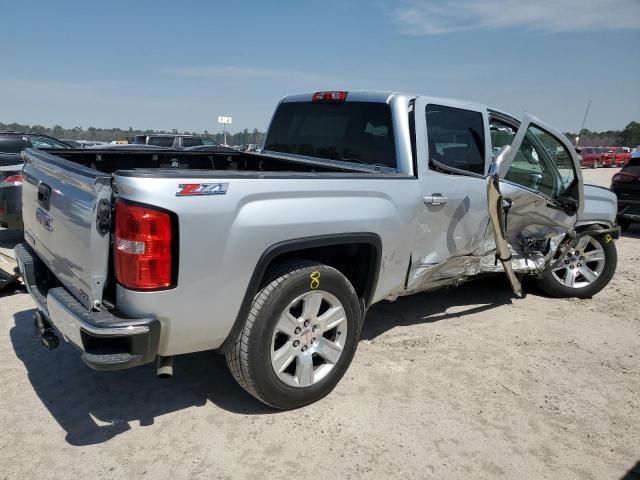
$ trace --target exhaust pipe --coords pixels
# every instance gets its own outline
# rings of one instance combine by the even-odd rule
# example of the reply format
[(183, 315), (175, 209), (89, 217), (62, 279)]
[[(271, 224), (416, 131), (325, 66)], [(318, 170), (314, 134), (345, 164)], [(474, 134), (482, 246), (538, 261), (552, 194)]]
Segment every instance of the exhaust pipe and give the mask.
[(157, 356), (157, 377), (161, 379), (168, 379), (172, 377), (173, 373), (173, 356)]
[(34, 325), (37, 332), (41, 339), (42, 345), (49, 350), (53, 350), (59, 346), (59, 339), (54, 329), (41, 312), (38, 309), (33, 316)]

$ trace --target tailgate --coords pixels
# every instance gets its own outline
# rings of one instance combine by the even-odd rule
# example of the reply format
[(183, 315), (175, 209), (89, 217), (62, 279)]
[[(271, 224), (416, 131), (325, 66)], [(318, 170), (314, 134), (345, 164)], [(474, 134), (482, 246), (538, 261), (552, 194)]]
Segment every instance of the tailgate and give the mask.
[(24, 152), (25, 162), (23, 176), (22, 208), (26, 240), (63, 285), (88, 309), (100, 305), (107, 275), (110, 244), (111, 176), (39, 150), (29, 149)]

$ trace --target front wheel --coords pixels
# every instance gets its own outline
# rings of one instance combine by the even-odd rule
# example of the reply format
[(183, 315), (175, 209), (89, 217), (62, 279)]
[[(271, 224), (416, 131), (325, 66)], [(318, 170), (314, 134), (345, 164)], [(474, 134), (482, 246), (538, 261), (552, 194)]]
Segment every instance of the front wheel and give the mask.
[(282, 265), (272, 272), (255, 296), (249, 315), (231, 350), (226, 354), (227, 364), (236, 381), (249, 393), (262, 402), (275, 408), (286, 409), (296, 408), (315, 402), (331, 392), (345, 373), (355, 353), (359, 337), (361, 316), (358, 296), (348, 279), (334, 268), (313, 261), (298, 261)]
[[(587, 234), (578, 238), (564, 256), (556, 257), (548, 268), (537, 281), (538, 285), (548, 294), (557, 297), (565, 298), (570, 297), (589, 298), (601, 291), (610, 281), (615, 271), (617, 263), (617, 252), (613, 238), (609, 235), (591, 236)], [(599, 229), (599, 227), (588, 227), (586, 231)]]

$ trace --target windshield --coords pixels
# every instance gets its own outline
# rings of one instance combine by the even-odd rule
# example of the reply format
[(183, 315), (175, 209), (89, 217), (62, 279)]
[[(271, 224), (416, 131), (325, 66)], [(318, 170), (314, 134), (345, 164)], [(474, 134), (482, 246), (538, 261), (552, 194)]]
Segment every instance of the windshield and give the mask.
[(166, 147), (172, 147), (174, 143), (174, 137), (158, 136), (150, 136), (147, 143), (148, 145), (152, 145)]
[(51, 149), (69, 149), (69, 146), (52, 138), (47, 137), (35, 136), (31, 136), (30, 139), (31, 143), (34, 148)]
[(195, 146), (199, 146), (204, 144), (202, 138), (198, 137), (183, 137), (182, 141), (183, 143), (183, 147), (186, 148)]
[(338, 104), (293, 102), (281, 104), (274, 115), (265, 143), (265, 150), (293, 154), (396, 168), (395, 146), (390, 106), (385, 103), (357, 102), (347, 102)]

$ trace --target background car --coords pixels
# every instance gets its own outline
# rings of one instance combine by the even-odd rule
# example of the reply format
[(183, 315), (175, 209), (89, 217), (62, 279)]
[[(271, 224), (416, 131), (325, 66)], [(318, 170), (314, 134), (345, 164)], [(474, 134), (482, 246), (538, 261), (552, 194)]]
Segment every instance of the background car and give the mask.
[(22, 164), (0, 167), (0, 227), (11, 229), (21, 229), (22, 225), (21, 208), (20, 210), (21, 200), (20, 196), (22, 181)]
[(156, 134), (152, 135), (136, 135), (133, 139), (132, 144), (143, 145), (153, 145), (177, 149), (187, 148), (204, 145), (216, 145), (216, 142), (206, 137), (193, 135), (171, 134)]
[(82, 148), (82, 144), (79, 141), (67, 139), (62, 139), (60, 140), (73, 148)]
[(614, 166), (620, 167), (624, 166), (631, 157), (630, 149), (623, 147), (616, 147), (612, 149), (614, 154), (613, 161)]
[(600, 147), (601, 151), (601, 163), (603, 167), (614, 167), (614, 147)]
[(633, 223), (640, 222), (640, 152), (635, 152), (623, 167), (621, 171), (615, 174), (612, 178), (611, 190), (616, 194), (618, 201), (618, 224), (623, 228), (628, 228)]
[(35, 134), (20, 132), (6, 132), (0, 132), (0, 226), (9, 229), (22, 229), (21, 199), (22, 181), (22, 167), (23, 163), (21, 152), (26, 148), (67, 149), (72, 148), (69, 144), (49, 136), (41, 134)]
[(230, 147), (226, 147), (220, 144), (214, 144), (212, 145), (203, 145), (185, 148), (184, 150), (189, 151), (209, 152), (216, 153), (228, 153), (237, 154), (238, 151)]
[(579, 152), (580, 156), (580, 163), (582, 167), (596, 168), (602, 164), (602, 150), (598, 147), (582, 147)]
[(99, 141), (95, 141), (79, 140), (78, 143), (80, 144), (81, 148), (93, 147), (94, 146), (108, 145), (111, 143), (109, 142)]

